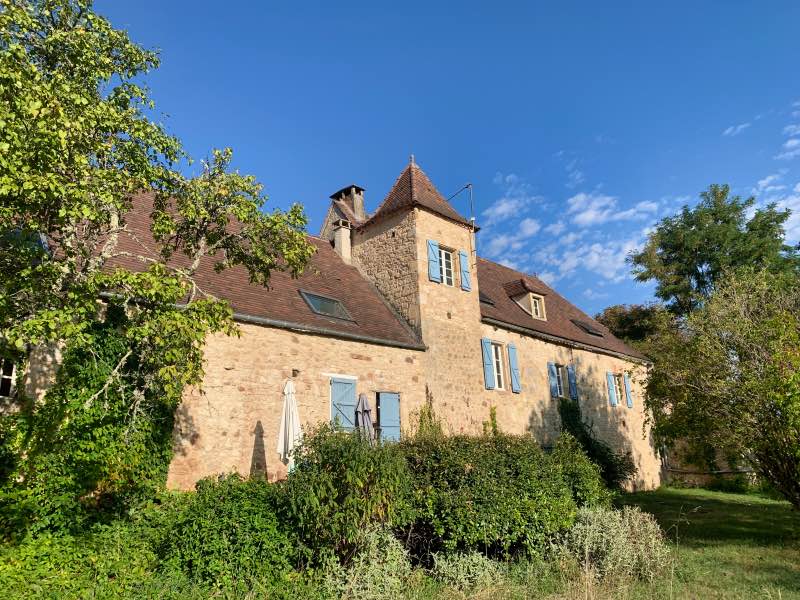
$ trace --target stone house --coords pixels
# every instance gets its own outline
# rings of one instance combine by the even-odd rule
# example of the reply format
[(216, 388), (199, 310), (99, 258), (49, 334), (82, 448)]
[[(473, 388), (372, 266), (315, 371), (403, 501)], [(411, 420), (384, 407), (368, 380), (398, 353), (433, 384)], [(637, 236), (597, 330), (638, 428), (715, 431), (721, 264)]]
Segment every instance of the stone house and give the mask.
[[(501, 431), (533, 435), (543, 446), (551, 445), (560, 432), (559, 398), (579, 402), (584, 420), (611, 446), (630, 452), (639, 470), (632, 488), (649, 489), (660, 485), (662, 466), (646, 424), (641, 383), (646, 371), (645, 359), (539, 279), (476, 256), (475, 225), (457, 213), (413, 160), (401, 173), (388, 195), (373, 214), (366, 213), (363, 189), (353, 184), (334, 193), (319, 237), (308, 237), (317, 251), (305, 273), (297, 278), (274, 272), (269, 289), (250, 284), (245, 269), (234, 268), (220, 273), (201, 269), (204, 290), (231, 302), (242, 337), (213, 336), (207, 340), (204, 391), (188, 390), (175, 420), (175, 454), (167, 476), (170, 487), (188, 489), (202, 477), (224, 472), (265, 475), (272, 481), (287, 474), (275, 450), (286, 380), (294, 381), (301, 422), (311, 425), (337, 418), (345, 427), (353, 423), (357, 394), (368, 394), (379, 435), (386, 440), (396, 439), (414, 424), (415, 415), (428, 399), (451, 433), (481, 433), (493, 407)], [(147, 210), (136, 210), (127, 218), (130, 229), (146, 231)]]

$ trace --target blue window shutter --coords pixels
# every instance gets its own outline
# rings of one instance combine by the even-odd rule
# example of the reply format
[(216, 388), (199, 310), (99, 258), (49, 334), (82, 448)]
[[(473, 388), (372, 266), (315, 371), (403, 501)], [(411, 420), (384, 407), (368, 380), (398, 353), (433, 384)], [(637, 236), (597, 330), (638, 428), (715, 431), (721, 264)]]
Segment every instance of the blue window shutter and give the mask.
[(569, 392), (571, 400), (578, 401), (578, 393), (575, 366), (570, 364), (567, 369), (569, 384)]
[(520, 373), (518, 363), (517, 350), (514, 344), (509, 344), (507, 348), (510, 366), (511, 380), (511, 388), (513, 393), (521, 393)]
[(486, 338), (482, 338), (481, 343), (485, 385), (486, 389), (494, 389), (495, 387), (494, 367), (493, 362), (491, 343), (490, 339)]
[(558, 378), (557, 369), (555, 363), (549, 361), (548, 366), (548, 371), (550, 392), (552, 398), (558, 398), (558, 387), (557, 376)]
[(616, 406), (617, 404), (615, 389), (615, 385), (614, 376), (612, 372), (607, 372), (607, 383), (609, 400), (611, 406)]
[(332, 421), (339, 424), (343, 429), (350, 431), (354, 430), (355, 424), (356, 392), (356, 384), (354, 380), (333, 378), (331, 382)]
[(626, 372), (624, 375), (624, 380), (626, 399), (628, 408), (633, 408), (633, 403), (631, 391), (631, 386), (629, 377)]
[(397, 393), (380, 392), (379, 397), (379, 415), (380, 437), (381, 441), (398, 441), (400, 438), (400, 399)]
[(428, 268), (429, 280), (434, 282), (441, 283), (440, 259), (438, 242), (434, 240), (427, 240), (428, 256)]
[(459, 250), (459, 260), (461, 280), (461, 289), (465, 291), (471, 291), (470, 265), (467, 253), (463, 250)]

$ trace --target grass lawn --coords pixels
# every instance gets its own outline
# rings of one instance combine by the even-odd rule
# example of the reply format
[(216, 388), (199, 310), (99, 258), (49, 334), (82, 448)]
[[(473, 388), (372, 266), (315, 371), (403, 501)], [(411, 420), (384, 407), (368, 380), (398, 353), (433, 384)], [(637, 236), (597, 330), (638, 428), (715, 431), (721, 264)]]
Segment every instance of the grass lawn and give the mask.
[(666, 488), (658, 491), (626, 495), (621, 500), (622, 504), (637, 505), (657, 518), (676, 548), (674, 575), (647, 589), (631, 589), (630, 597), (661, 597), (709, 599), (714, 598), (800, 598), (800, 513), (793, 511), (788, 503), (753, 494), (733, 494), (703, 490)]

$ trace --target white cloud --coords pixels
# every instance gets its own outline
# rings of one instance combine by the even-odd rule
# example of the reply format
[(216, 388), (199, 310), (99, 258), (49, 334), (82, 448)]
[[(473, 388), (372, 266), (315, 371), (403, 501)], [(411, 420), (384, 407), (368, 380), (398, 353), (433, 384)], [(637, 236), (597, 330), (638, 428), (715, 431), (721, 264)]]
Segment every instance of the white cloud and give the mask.
[(538, 274), (538, 278), (545, 282), (548, 285), (552, 285), (558, 278), (555, 272), (549, 271), (544, 271)]
[(791, 136), (800, 135), (800, 124), (791, 124), (784, 127), (783, 132), (784, 135)]
[(488, 256), (501, 260), (503, 257), (507, 257), (508, 253), (521, 250), (527, 241), (541, 229), (541, 225), (537, 220), (530, 218), (525, 218), (520, 222), (516, 231), (512, 232), (506, 232), (489, 235), (485, 245), (482, 247)]
[(730, 126), (723, 131), (721, 135), (730, 137), (735, 136), (739, 134), (751, 126), (752, 123), (746, 122), (736, 125)]
[(531, 218), (527, 218), (522, 220), (520, 224), (519, 235), (526, 237), (531, 236), (535, 234), (541, 229), (541, 224), (536, 220)]
[(491, 206), (481, 213), (487, 220), (487, 224), (491, 224), (516, 214), (526, 206), (526, 198), (513, 198), (503, 197), (494, 202)]
[(581, 185), (585, 180), (585, 175), (581, 170), (577, 168), (577, 159), (574, 159), (565, 166), (568, 178), (568, 180), (565, 186), (571, 189)]
[(544, 231), (553, 235), (558, 235), (566, 229), (566, 224), (562, 221), (558, 221), (553, 223), (552, 223), (545, 227)]
[(497, 173), (494, 178), (494, 183), (503, 189), (503, 195), (481, 213), (485, 220), (483, 226), (489, 226), (525, 212), (530, 205), (543, 201), (542, 197), (534, 194), (531, 186), (515, 174), (507, 174)]
[(605, 292), (599, 292), (591, 288), (587, 288), (583, 293), (585, 297), (592, 300), (608, 298), (609, 294)]
[(793, 190), (796, 193), (800, 193), (800, 182), (798, 182), (795, 186)]
[(777, 159), (787, 160), (800, 156), (800, 138), (790, 138), (782, 145), (783, 151), (774, 157)]
[(625, 220), (633, 220), (646, 218), (658, 210), (658, 203), (651, 201), (641, 201), (631, 208), (626, 210), (619, 210), (618, 201), (616, 197), (594, 192), (590, 193), (582, 192), (573, 196), (567, 200), (568, 208), (566, 213), (573, 215), (571, 219), (574, 224), (580, 227), (587, 227), (601, 224), (612, 221)]
[(771, 194), (783, 190), (787, 186), (777, 183), (782, 180), (787, 171), (786, 169), (781, 169), (779, 172), (768, 175), (757, 182), (756, 186), (750, 192), (755, 195)]

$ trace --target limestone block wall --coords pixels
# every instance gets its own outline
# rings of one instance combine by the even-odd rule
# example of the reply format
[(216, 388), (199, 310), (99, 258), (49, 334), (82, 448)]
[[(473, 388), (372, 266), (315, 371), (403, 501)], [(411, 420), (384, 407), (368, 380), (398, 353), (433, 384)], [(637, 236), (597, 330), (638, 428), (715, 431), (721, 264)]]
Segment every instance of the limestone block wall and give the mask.
[(352, 239), (352, 262), (367, 279), (373, 282), (384, 297), (399, 314), (418, 332), (420, 327), (419, 294), (417, 271), (417, 250), (415, 226), (416, 219), (415, 210), (394, 215), (363, 230), (354, 231)]
[[(631, 487), (637, 489), (652, 489), (659, 486), (663, 477), (661, 460), (654, 445), (643, 404), (644, 394), (642, 384), (645, 374), (643, 365), (624, 359), (556, 344), (483, 323), (481, 336), (506, 345), (512, 342), (517, 348), (522, 391), (518, 394), (512, 393), (509, 386), (504, 390), (485, 390), (481, 371), (477, 396), (481, 398), (470, 418), (473, 427), (489, 418), (489, 407), (495, 406), (499, 425), (502, 430), (515, 433), (529, 432), (545, 446), (552, 444), (560, 433), (560, 418), (557, 401), (550, 397), (547, 362), (575, 365), (581, 411), (584, 421), (593, 428), (596, 435), (617, 450), (630, 450), (639, 472)], [(612, 407), (607, 396), (606, 372), (631, 372), (633, 408), (628, 408), (625, 402)], [(473, 343), (478, 348), (481, 342), (477, 338)]]
[[(275, 450), (283, 400), (283, 388), (288, 377), (294, 380), (300, 418), (306, 427), (330, 420), (330, 379), (332, 375), (357, 377), (357, 393), (367, 393), (374, 409), (376, 391), (400, 392), (401, 426), (406, 428), (425, 399), (421, 371), (425, 353), (241, 323), (241, 338), (214, 335), (208, 339), (205, 352), (206, 370), (202, 394), (197, 390), (188, 390), (177, 412), (174, 439), (174, 456), (168, 472), (168, 487), (191, 490), (198, 479), (219, 473), (238, 472), (243, 475), (265, 475), (271, 480), (285, 477), (286, 470)], [(300, 371), (292, 378), (293, 370)]]
[[(447, 220), (421, 209), (416, 209), (416, 239), (417, 269), (422, 340), (428, 348), (424, 364), (426, 381), (432, 395), (435, 410), (446, 419), (453, 432), (478, 432), (483, 422), (475, 416), (480, 413), (477, 406), (481, 403), (480, 391), (483, 387), (481, 350), (479, 343), (481, 324), (475, 259), (470, 249), (474, 248), (472, 233), (468, 227)], [(460, 270), (457, 259), (454, 263), (454, 286), (431, 282), (428, 276), (427, 240), (436, 240), (439, 245), (452, 249), (456, 258), (460, 249), (468, 253), (472, 291), (463, 291), (460, 286)], [(480, 378), (480, 388), (476, 385)]]

